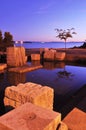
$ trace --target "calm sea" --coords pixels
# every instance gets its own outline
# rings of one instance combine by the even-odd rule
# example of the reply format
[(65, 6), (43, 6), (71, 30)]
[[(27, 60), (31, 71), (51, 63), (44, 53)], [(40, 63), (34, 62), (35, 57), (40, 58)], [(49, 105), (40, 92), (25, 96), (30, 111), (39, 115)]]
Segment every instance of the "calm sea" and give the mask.
[[(22, 46), (26, 48), (65, 48), (65, 43), (63, 42), (32, 42), (28, 43), (23, 43), (23, 45)], [(76, 46), (77, 47), (82, 45), (84, 43), (82, 42), (67, 42), (66, 45), (67, 48), (75, 47)], [(14, 45), (16, 46), (20, 46), (22, 45), (18, 43), (16, 44)]]

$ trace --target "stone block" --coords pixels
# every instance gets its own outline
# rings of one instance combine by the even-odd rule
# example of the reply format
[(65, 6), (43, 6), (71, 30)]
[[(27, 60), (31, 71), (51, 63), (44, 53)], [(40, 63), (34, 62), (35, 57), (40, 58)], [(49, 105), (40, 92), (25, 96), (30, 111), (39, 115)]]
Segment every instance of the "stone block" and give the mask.
[(65, 52), (56, 52), (55, 55), (55, 60), (57, 61), (61, 61), (65, 60), (65, 56), (66, 56)]
[(25, 48), (23, 47), (8, 47), (7, 50), (7, 64), (8, 66), (12, 66), (16, 67), (17, 66), (21, 66), (25, 64), (27, 59), (27, 57), (25, 55)]
[(49, 48), (44, 48), (44, 52), (49, 51)]
[(54, 61), (55, 57), (55, 52), (53, 52), (49, 50), (50, 51), (45, 51), (44, 55), (44, 59), (47, 61)]
[(32, 104), (33, 103), (25, 103), (25, 104), (15, 109), (0, 117), (0, 130), (56, 130), (57, 127), (61, 120), (61, 114), (53, 111), (42, 108)]
[(74, 108), (63, 120), (64, 123), (66, 123), (69, 129), (70, 130), (85, 130), (86, 128), (86, 113), (77, 108)]
[(40, 54), (31, 54), (31, 59), (32, 61), (37, 60), (39, 61), (40, 59)]
[[(47, 86), (42, 86), (42, 85), (29, 82), (24, 84), (19, 84), (16, 86), (7, 87), (5, 90), (5, 95), (4, 102), (5, 106), (9, 106), (9, 105), (15, 108), (16, 107), (18, 106), (14, 104), (18, 104), (21, 105), (27, 102), (30, 102), (36, 105), (49, 109), (53, 109), (54, 91), (53, 89)], [(12, 104), (11, 102), (12, 100)]]
[(16, 108), (22, 105), (23, 103), (18, 102), (12, 99), (5, 97), (4, 98), (4, 102), (5, 106), (11, 108), (9, 107)]

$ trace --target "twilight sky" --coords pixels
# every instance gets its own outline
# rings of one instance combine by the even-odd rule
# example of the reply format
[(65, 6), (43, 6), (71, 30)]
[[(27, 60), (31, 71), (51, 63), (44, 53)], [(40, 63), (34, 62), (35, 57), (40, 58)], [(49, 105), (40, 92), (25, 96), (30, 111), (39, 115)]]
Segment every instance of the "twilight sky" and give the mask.
[(21, 40), (40, 41), (56, 41), (60, 40), (56, 38), (56, 35), (55, 28), (64, 29), (72, 28), (73, 27), (77, 33), (77, 35), (74, 35), (73, 38), (68, 39), (71, 41), (81, 41), (86, 40), (86, 0), (0, 0), (0, 30), (2, 31), (3, 35), (5, 31), (9, 31), (13, 36), (15, 41), (16, 40)]

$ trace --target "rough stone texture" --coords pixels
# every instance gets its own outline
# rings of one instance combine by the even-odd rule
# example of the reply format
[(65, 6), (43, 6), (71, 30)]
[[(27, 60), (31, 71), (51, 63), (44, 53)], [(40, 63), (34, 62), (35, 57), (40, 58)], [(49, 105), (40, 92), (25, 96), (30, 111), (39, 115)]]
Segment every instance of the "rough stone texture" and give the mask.
[[(0, 130), (57, 130), (56, 129), (61, 120), (61, 114), (53, 111), (42, 108), (32, 104), (33, 103), (26, 103), (20, 107), (17, 108), (0, 117)], [(6, 126), (6, 129), (5, 128)]]
[(9, 68), (8, 71), (11, 72), (15, 72), (22, 73), (30, 71), (44, 67), (41, 65), (34, 65), (28, 66), (30, 65), (25, 65), (23, 66), (18, 67), (14, 68), (16, 67), (12, 68)]
[(56, 52), (55, 55), (55, 61), (61, 61), (65, 60), (66, 53), (64, 52)]
[(16, 86), (7, 87), (5, 90), (5, 94), (4, 101), (5, 106), (10, 106), (15, 108), (27, 102), (30, 102), (36, 105), (49, 109), (53, 109), (54, 91), (53, 89), (47, 86), (41, 86), (41, 85), (29, 82), (24, 84), (19, 84)]
[(0, 63), (0, 71), (5, 69), (6, 67), (7, 69), (7, 64), (4, 64)]
[(65, 60), (65, 56), (66, 56), (65, 52), (56, 52), (56, 50), (52, 49), (49, 50), (44, 52), (44, 59), (48, 61), (61, 61)]
[(69, 129), (70, 130), (85, 130), (86, 128), (86, 113), (76, 108), (74, 108), (63, 120), (64, 123), (66, 123)]
[(19, 66), (21, 66), (25, 64), (26, 63), (27, 57), (25, 55), (25, 48), (23, 47), (8, 47), (7, 50), (7, 65), (10, 66), (16, 66), (14, 67)]
[(55, 57), (55, 52), (48, 50), (50, 51), (45, 51), (44, 55), (44, 59), (50, 61), (54, 61)]
[(31, 54), (31, 59), (32, 61), (37, 60), (39, 61), (40, 59), (40, 54)]

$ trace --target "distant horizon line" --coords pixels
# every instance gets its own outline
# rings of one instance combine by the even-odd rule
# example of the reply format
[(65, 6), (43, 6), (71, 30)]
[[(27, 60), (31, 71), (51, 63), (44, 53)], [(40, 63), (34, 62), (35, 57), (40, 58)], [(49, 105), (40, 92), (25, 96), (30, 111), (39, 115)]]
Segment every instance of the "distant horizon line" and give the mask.
[[(64, 41), (38, 41), (34, 40), (36, 41), (30, 40), (14, 40), (14, 42), (18, 42), (19, 43), (24, 42), (22, 43), (27, 42), (27, 43), (34, 42), (43, 42), (41, 43), (50, 42), (66, 42)], [(84, 41), (68, 41), (65, 43), (72, 42), (86, 42)]]

